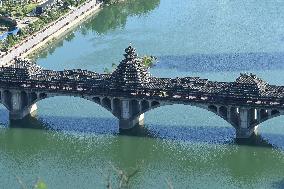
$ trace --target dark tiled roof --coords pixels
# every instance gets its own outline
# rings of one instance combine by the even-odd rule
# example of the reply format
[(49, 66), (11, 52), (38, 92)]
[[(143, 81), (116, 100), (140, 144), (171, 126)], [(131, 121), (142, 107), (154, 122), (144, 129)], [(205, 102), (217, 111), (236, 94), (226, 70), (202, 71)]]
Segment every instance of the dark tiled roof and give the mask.
[(153, 94), (157, 97), (160, 93), (167, 94), (165, 98), (173, 99), (175, 95), (184, 97), (185, 100), (189, 96), (205, 96), (209, 99), (221, 99), (222, 102), (226, 102), (227, 99), (240, 99), (244, 102), (248, 100), (270, 99), (284, 102), (284, 86), (280, 86), (270, 85), (263, 80), (252, 74), (242, 74), (237, 78), (235, 82), (223, 82), (211, 81), (206, 79), (202, 79), (198, 77), (170, 78), (160, 78), (151, 76), (146, 68), (136, 54), (135, 49), (130, 46), (125, 49), (124, 60), (122, 60), (115, 71), (111, 74), (101, 74), (86, 70), (78, 69), (58, 71), (49, 70), (45, 70), (33, 63), (25, 60), (16, 60), (16, 63), (9, 67), (0, 67), (0, 81), (3, 86), (10, 87), (12, 86), (16, 88), (23, 86), (28, 87), (33, 90), (39, 86), (43, 89), (56, 89), (71, 88), (76, 91), (76, 88), (83, 88), (85, 92), (90, 92), (90, 94), (102, 94), (101, 91), (110, 95), (129, 95), (141, 92), (145, 95), (143, 98)]

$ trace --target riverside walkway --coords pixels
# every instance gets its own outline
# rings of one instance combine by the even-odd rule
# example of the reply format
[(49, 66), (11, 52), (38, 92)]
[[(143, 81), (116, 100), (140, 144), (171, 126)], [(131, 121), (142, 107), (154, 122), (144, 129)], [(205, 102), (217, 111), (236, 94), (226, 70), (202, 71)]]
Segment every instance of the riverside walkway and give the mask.
[(181, 104), (200, 107), (212, 112), (224, 119), (236, 129), (236, 138), (247, 138), (251, 136), (259, 124), (274, 117), (284, 114), (284, 86), (279, 86), (271, 85), (256, 76), (252, 74), (242, 74), (233, 82), (218, 82), (196, 77), (172, 78), (160, 78), (151, 76), (146, 67), (142, 64), (141, 60), (137, 55), (134, 48), (130, 46), (125, 49), (125, 57), (111, 74), (101, 74), (94, 72), (79, 69), (59, 71), (47, 70), (43, 69), (35, 64), (24, 60), (17, 60), (16, 63), (8, 67), (1, 67), (0, 70), (0, 102), (9, 110), (10, 119), (21, 119), (36, 109), (36, 102), (46, 98), (57, 96), (71, 96), (80, 97), (97, 103), (112, 113), (115, 117), (119, 119), (119, 127), (122, 129), (128, 129), (133, 127), (138, 124), (143, 124), (144, 118), (144, 113), (150, 110), (164, 105)]

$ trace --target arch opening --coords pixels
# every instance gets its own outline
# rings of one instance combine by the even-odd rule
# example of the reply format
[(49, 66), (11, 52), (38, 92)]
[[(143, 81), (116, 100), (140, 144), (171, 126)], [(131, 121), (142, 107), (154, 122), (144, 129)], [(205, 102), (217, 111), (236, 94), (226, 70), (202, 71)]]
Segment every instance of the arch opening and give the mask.
[(39, 98), (43, 99), (47, 97), (47, 94), (45, 93), (40, 93), (39, 96)]
[(110, 110), (111, 110), (111, 101), (108, 97), (104, 97), (102, 101), (102, 105), (104, 106)]
[(152, 101), (151, 104), (151, 106), (159, 106), (161, 104), (157, 101)]
[(257, 133), (267, 141), (267, 142), (275, 147), (278, 147), (284, 149), (284, 142), (283, 144), (284, 139), (284, 135), (283, 118), (284, 118), (280, 112), (279, 114), (275, 114), (267, 119), (260, 120), (260, 123), (256, 124), (258, 125)]
[(272, 114), (273, 116), (281, 113), (277, 110), (272, 110), (271, 112), (271, 116)]
[(93, 97), (92, 100), (98, 104), (102, 103), (101, 102), (99, 97)]
[(228, 111), (226, 107), (224, 106), (222, 106), (219, 108), (219, 112), (221, 116), (227, 119), (227, 115)]
[(146, 100), (142, 100), (141, 103), (142, 109), (141, 107), (142, 112), (143, 112), (149, 109), (150, 105), (149, 107), (149, 102)]
[[(229, 138), (235, 138), (235, 130), (229, 122), (222, 117), (213, 112), (208, 110), (207, 106), (201, 106), (178, 104), (163, 104), (157, 108), (150, 109), (145, 112), (145, 127), (158, 136), (165, 137), (181, 138), (182, 140), (211, 141), (222, 141)], [(222, 135), (219, 134), (222, 133)]]
[(215, 113), (217, 113), (217, 107), (213, 105), (209, 105), (208, 108), (209, 110)]
[[(38, 99), (36, 102), (38, 106), (38, 110), (39, 114), (44, 113), (42, 114), (47, 114), (52, 116), (54, 112), (57, 114), (64, 116), (68, 116), (75, 114), (79, 114), (74, 116), (79, 117), (97, 117), (98, 114), (101, 117), (105, 117), (104, 114), (107, 117), (113, 117), (113, 113), (110, 108), (111, 106), (111, 102), (109, 98), (104, 98), (103, 100), (106, 106), (102, 104), (98, 104), (93, 101), (93, 98), (87, 98), (80, 96), (47, 96), (47, 98), (42, 99)], [(58, 109), (59, 106), (63, 108)], [(53, 111), (55, 110), (59, 110), (58, 111)]]
[(48, 95), (48, 97), (44, 99), (38, 99), (37, 104), (38, 109), (37, 116), (38, 120), (42, 122), (44, 127), (48, 129), (60, 131), (60, 130), (69, 132), (70, 131), (74, 132), (93, 133), (118, 133), (118, 120), (116, 116), (107, 108), (101, 105), (94, 102), (92, 97), (82, 96), (52, 96)]

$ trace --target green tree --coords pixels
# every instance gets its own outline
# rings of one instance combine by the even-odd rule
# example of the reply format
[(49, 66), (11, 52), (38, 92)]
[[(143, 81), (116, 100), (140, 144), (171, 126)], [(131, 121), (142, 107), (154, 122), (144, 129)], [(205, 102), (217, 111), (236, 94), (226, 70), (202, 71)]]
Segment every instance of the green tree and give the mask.
[(35, 185), (34, 188), (37, 189), (47, 189), (47, 186), (44, 181), (43, 181), (39, 179)]
[(15, 45), (17, 41), (16, 36), (12, 35), (8, 35), (7, 39), (6, 40), (7, 43), (9, 47), (14, 46)]

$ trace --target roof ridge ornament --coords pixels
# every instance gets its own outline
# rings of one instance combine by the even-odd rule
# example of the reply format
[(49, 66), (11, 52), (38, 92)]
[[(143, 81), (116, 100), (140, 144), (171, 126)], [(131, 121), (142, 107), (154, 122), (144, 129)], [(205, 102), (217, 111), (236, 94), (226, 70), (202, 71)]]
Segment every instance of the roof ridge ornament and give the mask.
[(242, 74), (242, 72), (239, 77), (236, 79), (236, 83), (247, 84), (257, 86), (255, 87), (259, 89), (258, 90), (262, 92), (266, 91), (266, 88), (268, 84), (266, 81), (256, 76), (255, 74), (251, 73), (246, 73)]
[(138, 57), (137, 52), (136, 54), (136, 49), (132, 47), (131, 42), (129, 45), (125, 50), (125, 54), (124, 55), (125, 59), (129, 60), (130, 59), (134, 59)]

